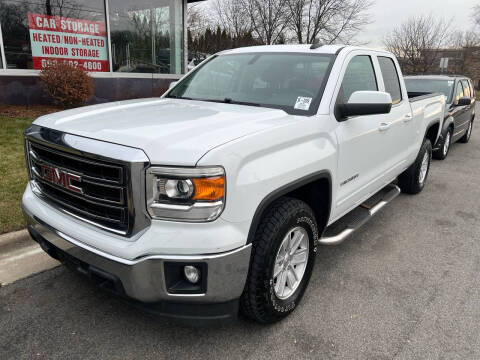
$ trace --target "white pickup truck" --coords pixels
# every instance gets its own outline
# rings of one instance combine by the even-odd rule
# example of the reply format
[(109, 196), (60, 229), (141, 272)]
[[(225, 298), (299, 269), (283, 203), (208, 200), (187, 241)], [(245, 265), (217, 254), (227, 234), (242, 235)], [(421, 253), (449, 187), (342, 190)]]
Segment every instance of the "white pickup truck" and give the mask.
[(186, 321), (220, 321), (234, 318), (239, 310), (248, 317), (264, 323), (276, 322), (294, 311), (308, 286), (318, 245), (333, 245), (341, 242), (402, 191), (411, 194), (421, 192), (427, 178), (432, 149), (442, 127), (445, 99), (443, 95), (429, 95), (409, 100), (397, 60), (387, 52), (347, 46), (285, 45), (249, 47), (222, 52), (204, 61), (170, 89), (162, 98), (135, 100), (91, 106), (44, 116), (36, 120), (25, 132), (26, 154), (30, 178), (22, 203), (30, 234), (47, 253), (93, 279), (102, 287), (120, 295), (148, 311)]

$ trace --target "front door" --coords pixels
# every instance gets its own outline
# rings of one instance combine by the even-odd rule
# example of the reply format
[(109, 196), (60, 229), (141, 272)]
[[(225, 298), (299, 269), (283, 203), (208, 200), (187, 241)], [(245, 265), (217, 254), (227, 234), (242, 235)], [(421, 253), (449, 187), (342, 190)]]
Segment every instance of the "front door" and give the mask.
[[(385, 126), (386, 115), (379, 115), (357, 116), (342, 120), (333, 110), (331, 116), (339, 121), (336, 131), (337, 140), (339, 144), (338, 155), (338, 174), (335, 186), (336, 192), (335, 207), (332, 214), (334, 219), (340, 217), (363, 200), (379, 186), (385, 171), (388, 167), (388, 155), (384, 148), (387, 144)], [(360, 54), (356, 55), (352, 54), (346, 61), (341, 84), (337, 91), (336, 104), (346, 103), (354, 91), (378, 91), (378, 81), (372, 57)]]

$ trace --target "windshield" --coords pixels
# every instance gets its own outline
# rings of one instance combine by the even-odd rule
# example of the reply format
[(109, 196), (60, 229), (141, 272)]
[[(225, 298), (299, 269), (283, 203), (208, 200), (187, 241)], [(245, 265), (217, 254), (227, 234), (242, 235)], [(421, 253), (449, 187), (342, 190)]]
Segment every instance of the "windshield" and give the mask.
[(314, 114), (319, 104), (328, 75), (333, 56), (317, 54), (281, 53), (248, 53), (244, 54), (227, 54), (214, 57), (186, 76), (173, 90), (168, 93), (167, 97), (229, 103), (276, 108), (282, 109), (292, 114), (309, 115)]
[(447, 98), (446, 102), (449, 103), (451, 102), (452, 98), (454, 84), (454, 80), (441, 80), (419, 79), (405, 79), (406, 86), (408, 92), (412, 93), (416, 92), (425, 93), (441, 93)]

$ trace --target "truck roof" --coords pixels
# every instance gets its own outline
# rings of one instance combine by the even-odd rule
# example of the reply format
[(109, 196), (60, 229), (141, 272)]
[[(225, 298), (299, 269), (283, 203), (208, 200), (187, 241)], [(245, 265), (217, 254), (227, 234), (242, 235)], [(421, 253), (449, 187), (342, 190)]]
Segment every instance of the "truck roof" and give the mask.
[(311, 44), (304, 44), (292, 45), (264, 45), (244, 47), (228, 50), (223, 51), (218, 54), (255, 53), (253, 52), (291, 52), (310, 53), (331, 54), (335, 54), (341, 50), (345, 48), (351, 50), (366, 50), (379, 53), (384, 53), (389, 54), (391, 53), (381, 50), (355, 46), (341, 45), (322, 45), (317, 47), (313, 49)]

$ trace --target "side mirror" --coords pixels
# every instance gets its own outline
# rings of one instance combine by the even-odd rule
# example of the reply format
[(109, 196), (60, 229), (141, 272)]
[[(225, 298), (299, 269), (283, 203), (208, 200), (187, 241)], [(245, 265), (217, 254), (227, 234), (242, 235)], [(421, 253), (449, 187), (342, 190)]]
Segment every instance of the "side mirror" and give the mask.
[(467, 106), (471, 105), (471, 99), (467, 97), (461, 97), (457, 103), (456, 106)]
[(390, 112), (392, 105), (392, 100), (389, 93), (377, 91), (355, 91), (350, 97), (346, 104), (340, 104), (339, 107), (340, 112), (343, 118), (347, 118), (353, 116), (383, 114), (387, 114)]
[(169, 90), (175, 86), (178, 82), (179, 81), (172, 81), (174, 82), (170, 82), (168, 88)]

